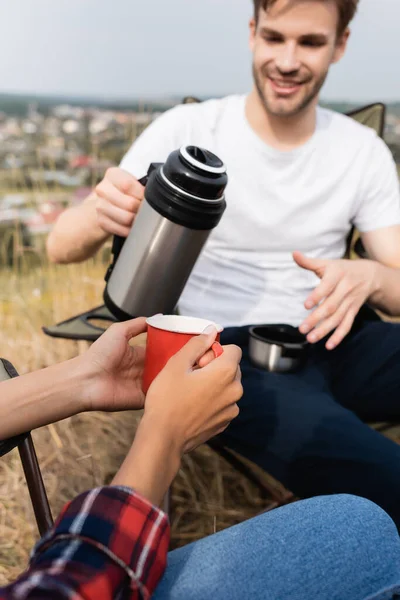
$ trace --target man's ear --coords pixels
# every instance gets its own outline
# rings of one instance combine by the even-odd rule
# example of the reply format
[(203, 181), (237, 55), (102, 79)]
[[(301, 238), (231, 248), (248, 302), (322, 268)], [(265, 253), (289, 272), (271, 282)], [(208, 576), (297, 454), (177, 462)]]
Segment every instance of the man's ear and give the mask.
[(256, 31), (257, 26), (254, 18), (252, 18), (249, 23), (249, 30), (250, 34), (249, 37), (249, 45), (251, 52), (253, 52), (255, 43)]
[(347, 28), (343, 34), (337, 39), (336, 45), (334, 53), (332, 60), (332, 64), (339, 62), (344, 55), (346, 51), (348, 42), (350, 35), (350, 29)]

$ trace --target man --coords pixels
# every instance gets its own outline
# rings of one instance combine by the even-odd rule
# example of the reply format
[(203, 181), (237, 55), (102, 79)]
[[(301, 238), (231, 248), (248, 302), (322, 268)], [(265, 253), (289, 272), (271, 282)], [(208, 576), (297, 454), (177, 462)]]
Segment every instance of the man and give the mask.
[[(171, 150), (188, 143), (206, 147), (224, 159), (230, 179), (226, 196), (228, 208), (219, 227), (214, 231), (195, 268), (179, 303), (182, 314), (205, 316), (225, 324), (224, 341), (240, 344), (244, 352), (242, 364), (244, 391), (241, 414), (223, 435), (224, 442), (264, 467), (299, 496), (346, 492), (368, 497), (387, 510), (400, 528), (400, 447), (372, 430), (364, 421), (393, 420), (400, 418), (400, 331), (397, 325), (364, 318), (366, 302), (392, 315), (400, 313), (400, 203), (398, 178), (390, 152), (375, 133), (346, 117), (318, 107), (319, 93), (331, 66), (343, 57), (349, 36), (348, 26), (356, 11), (358, 0), (254, 0), (255, 13), (250, 25), (250, 44), (253, 54), (254, 87), (248, 97), (237, 96), (174, 108), (155, 121), (134, 144), (118, 169), (111, 169), (96, 190), (80, 208), (70, 209), (60, 219), (48, 241), (49, 258), (59, 262), (79, 261), (95, 253), (111, 233), (127, 236), (145, 191), (137, 180), (144, 175), (151, 161), (164, 161)], [(294, 374), (269, 374), (251, 366), (247, 353), (248, 324), (283, 323), (298, 326), (311, 345), (306, 365)], [(371, 260), (345, 261), (346, 238), (354, 224), (359, 230)]]

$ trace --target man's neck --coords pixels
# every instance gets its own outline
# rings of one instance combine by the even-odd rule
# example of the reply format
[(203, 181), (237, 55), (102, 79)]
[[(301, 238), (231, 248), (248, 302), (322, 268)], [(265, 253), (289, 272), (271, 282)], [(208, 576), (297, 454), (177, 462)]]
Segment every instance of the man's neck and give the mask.
[(267, 112), (262, 102), (255, 87), (246, 99), (246, 117), (250, 126), (257, 135), (268, 145), (278, 150), (285, 151), (290, 151), (303, 145), (311, 138), (315, 131), (316, 125), (316, 115), (317, 101), (298, 114), (288, 117), (281, 117), (273, 115)]

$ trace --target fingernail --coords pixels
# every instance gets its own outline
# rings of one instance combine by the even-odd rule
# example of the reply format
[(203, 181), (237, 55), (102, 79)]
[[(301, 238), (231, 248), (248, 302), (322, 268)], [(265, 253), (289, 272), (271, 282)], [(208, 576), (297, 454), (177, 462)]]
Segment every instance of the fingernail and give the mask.
[(307, 301), (305, 304), (306, 309), (312, 309), (314, 305), (315, 304), (311, 301)]
[(301, 325), (300, 330), (300, 331), (302, 334), (306, 334), (309, 333), (310, 329), (310, 327), (309, 326), (305, 324), (306, 325)]
[(206, 335), (210, 335), (216, 332), (216, 327), (214, 325), (210, 324), (204, 329), (202, 333)]
[(312, 343), (317, 341), (317, 335), (315, 334), (310, 334), (308, 337), (309, 342), (311, 342)]

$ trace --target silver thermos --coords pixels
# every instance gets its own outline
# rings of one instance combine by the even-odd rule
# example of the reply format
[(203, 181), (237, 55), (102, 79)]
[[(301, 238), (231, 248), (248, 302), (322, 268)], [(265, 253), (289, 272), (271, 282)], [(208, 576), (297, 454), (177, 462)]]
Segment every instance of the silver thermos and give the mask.
[(211, 152), (194, 146), (187, 146), (171, 153), (164, 164), (151, 164), (147, 176), (142, 181), (145, 186), (145, 197), (127, 239), (115, 237), (113, 245), (113, 261), (105, 277), (107, 283), (104, 293), (104, 302), (109, 309), (120, 321), (140, 316), (149, 316), (159, 313), (170, 314), (174, 311), (188, 279), (210, 233), (219, 223), (226, 207), (224, 195), (227, 182), (226, 168), (221, 160)]

